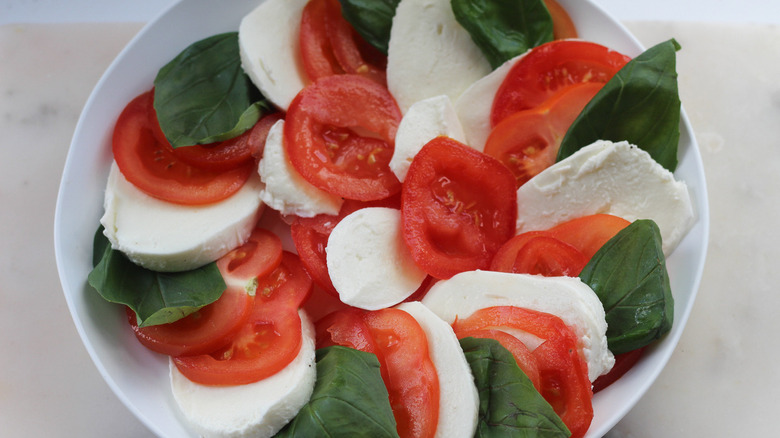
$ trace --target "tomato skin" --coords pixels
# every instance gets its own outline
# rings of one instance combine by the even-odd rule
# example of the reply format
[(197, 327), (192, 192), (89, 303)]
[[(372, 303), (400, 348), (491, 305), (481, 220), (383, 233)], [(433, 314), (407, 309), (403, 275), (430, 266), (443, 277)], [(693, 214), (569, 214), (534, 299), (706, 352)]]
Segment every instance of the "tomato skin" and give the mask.
[(512, 171), (519, 187), (555, 162), (561, 142), (569, 128), (585, 106), (602, 87), (602, 83), (584, 83), (570, 86), (561, 90), (537, 107), (517, 112), (505, 118), (492, 129), (484, 148), (485, 153), (498, 159)]
[(555, 40), (532, 49), (512, 67), (496, 93), (491, 112), (491, 126), (496, 126), (505, 118), (516, 112), (538, 106), (564, 87), (585, 82), (606, 83), (621, 68), (628, 62), (630, 58), (598, 44), (579, 40)]
[(174, 149), (174, 155), (183, 162), (196, 167), (216, 171), (226, 171), (256, 161), (261, 157), (269, 130), (274, 123), (282, 118), (281, 113), (273, 113), (264, 116), (250, 129), (241, 135), (232, 139), (212, 144), (181, 147)]
[(403, 437), (433, 437), (438, 423), (439, 399), (439, 389), (438, 376), (430, 358), (427, 337), (417, 321), (410, 315), (402, 310), (390, 308), (369, 312), (357, 309), (347, 309), (335, 312), (323, 318), (316, 324), (318, 336), (317, 348), (333, 345), (342, 345), (376, 354), (380, 364), (380, 371), (390, 397), (390, 401), (396, 421), (398, 434)]
[(630, 222), (620, 217), (607, 214), (595, 214), (573, 219), (555, 226), (548, 231), (552, 236), (569, 244), (576, 248), (584, 255), (587, 260), (590, 260), (597, 251), (609, 240), (616, 235), (619, 231), (628, 226)]
[(260, 228), (255, 228), (246, 242), (219, 259), (216, 264), (227, 284), (234, 284), (238, 287), (243, 287), (255, 279), (265, 277), (278, 267), (282, 260), (283, 254), (281, 239), (270, 231)]
[(646, 347), (641, 347), (641, 348), (626, 352), (615, 356), (615, 364), (611, 370), (606, 374), (599, 376), (593, 383), (593, 392), (595, 393), (600, 391), (612, 384), (621, 377), (637, 363), (642, 356)]
[(155, 133), (159, 128), (153, 108), (153, 91), (149, 90), (130, 101), (121, 113), (114, 128), (112, 139), (112, 150), (114, 158), (123, 176), (136, 187), (153, 197), (169, 202), (187, 205), (199, 205), (217, 202), (230, 196), (240, 189), (250, 176), (254, 168), (251, 162), (223, 173), (191, 166), (177, 158), (172, 147), (167, 141), (161, 143)]
[(457, 320), (453, 325), (453, 329), (457, 332), (473, 330), (511, 328), (526, 332), (544, 340), (532, 353), (538, 365), (542, 395), (551, 405), (572, 433), (571, 437), (583, 437), (590, 425), (593, 416), (591, 383), (588, 376), (587, 364), (579, 352), (577, 336), (560, 318), (554, 315), (522, 308), (507, 306), (497, 306), (479, 310), (464, 320)]
[(174, 357), (173, 362), (183, 375), (194, 382), (206, 385), (236, 385), (252, 383), (271, 376), (285, 367), (298, 355), (302, 342), (301, 322), (297, 309), (303, 305), (311, 292), (312, 283), (295, 254), (284, 252), (280, 265), (272, 272), (259, 280), (251, 313), (228, 345), (212, 352), (200, 355)]
[(554, 39), (571, 39), (578, 38), (578, 33), (574, 24), (571, 18), (565, 9), (555, 0), (544, 0), (544, 2), (553, 19), (553, 35)]
[(447, 137), (437, 137), (424, 146), (411, 164), (402, 191), (402, 229), (405, 242), (418, 266), (432, 276), (439, 279), (447, 279), (460, 272), (488, 268), (495, 253), (503, 243), (514, 234), (517, 210), (514, 178), (509, 170), (495, 159)]
[(349, 199), (367, 201), (384, 199), (400, 191), (401, 184), (388, 166), (393, 153), (395, 134), (402, 115), (394, 99), (384, 87), (359, 75), (343, 74), (323, 77), (303, 89), (292, 102), (288, 110), (284, 131), (285, 147), (292, 165), (309, 183), (330, 193)]

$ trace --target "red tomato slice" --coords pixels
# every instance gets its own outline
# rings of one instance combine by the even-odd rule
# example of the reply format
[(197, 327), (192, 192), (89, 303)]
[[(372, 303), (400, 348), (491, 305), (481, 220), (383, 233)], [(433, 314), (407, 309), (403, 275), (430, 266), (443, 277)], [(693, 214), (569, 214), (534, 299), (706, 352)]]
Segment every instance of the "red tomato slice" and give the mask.
[(494, 271), (550, 276), (566, 276), (575, 277), (582, 271), (588, 260), (581, 252), (574, 247), (543, 232), (530, 232), (530, 237), (526, 233), (516, 236), (505, 243), (493, 259), (490, 269)]
[(521, 370), (523, 371), (538, 391), (542, 390), (539, 373), (539, 367), (534, 356), (525, 344), (516, 337), (506, 332), (495, 329), (464, 330), (457, 326), (453, 327), (458, 329), (454, 332), (459, 340), (467, 337), (493, 339), (497, 341), (512, 354)]
[(484, 149), (485, 153), (498, 159), (512, 171), (519, 187), (555, 162), (560, 145), (568, 129), (587, 104), (604, 85), (600, 83), (585, 83), (566, 87), (537, 107), (517, 112), (505, 118), (493, 128), (488, 138)]
[[(369, 53), (368, 60), (361, 49), (366, 50), (366, 45), (361, 43), (362, 39), (342, 15), (340, 3), (336, 0), (311, 0), (304, 8), (302, 15), (299, 35), (301, 52), (304, 68), (309, 78), (314, 81), (322, 77), (338, 74), (358, 74), (363, 75), (383, 85), (386, 83), (384, 68), (381, 58), (375, 53)], [(379, 57), (380, 64), (374, 66), (371, 62)]]
[(387, 89), (370, 80), (358, 75), (345, 74), (324, 77), (303, 89), (292, 102), (287, 114), (284, 132), (286, 149), (291, 163), (304, 179), (318, 188), (348, 199), (367, 201), (387, 198), (400, 191), (400, 183), (388, 166), (393, 153), (395, 133), (401, 118), (401, 111)]
[(274, 271), (258, 281), (254, 305), (248, 318), (227, 346), (203, 355), (175, 357), (173, 361), (182, 374), (192, 381), (206, 385), (235, 385), (252, 383), (273, 375), (289, 364), (298, 354), (302, 341), (301, 320), (297, 313), (310, 294), (312, 283), (300, 264), (296, 255), (285, 251), (281, 263)]
[(370, 312), (354, 309), (346, 309), (326, 316), (317, 323), (318, 348), (333, 345), (342, 345), (376, 354), (379, 361), (383, 380), (388, 391), (399, 435), (403, 437), (434, 437), (438, 421), (439, 397), (438, 376), (430, 358), (426, 334), (414, 318), (406, 312), (396, 309), (386, 309)]
[(576, 27), (566, 10), (555, 0), (543, 0), (552, 17), (553, 23), (553, 35), (554, 39), (573, 39), (578, 37)]
[(416, 263), (431, 276), (441, 279), (449, 278), (459, 272), (488, 268), (495, 253), (505, 241), (514, 234), (517, 210), (514, 178), (507, 168), (493, 158), (446, 137), (437, 137), (425, 145), (411, 164), (402, 191), (402, 228), (405, 241)]
[(202, 308), (186, 317), (172, 323), (145, 327), (138, 327), (135, 313), (128, 306), (127, 311), (127, 318), (137, 338), (144, 346), (153, 351), (172, 356), (179, 356), (205, 354), (227, 344), (241, 326), (248, 316), (252, 307), (253, 299), (243, 288), (227, 288), (217, 301)]
[(254, 170), (252, 163), (224, 172), (217, 172), (188, 165), (179, 159), (168, 142), (159, 142), (155, 133), (159, 128), (153, 108), (153, 91), (148, 91), (134, 98), (120, 114), (113, 132), (112, 149), (115, 161), (124, 177), (135, 186), (151, 196), (169, 202), (188, 205), (208, 204), (225, 199), (240, 189)]
[(496, 94), (491, 113), (491, 126), (496, 126), (505, 118), (516, 112), (538, 106), (562, 88), (578, 83), (589, 82), (606, 83), (621, 68), (628, 62), (630, 58), (598, 44), (579, 40), (555, 40), (532, 49), (512, 67)]
[(571, 245), (579, 250), (585, 257), (588, 260), (609, 240), (616, 235), (619, 231), (628, 226), (630, 222), (617, 216), (606, 214), (595, 214), (574, 219), (560, 224), (552, 228), (548, 231), (552, 236)]
[(265, 277), (278, 267), (282, 259), (283, 253), (281, 239), (270, 231), (260, 228), (255, 228), (246, 243), (233, 250), (218, 260), (217, 265), (224, 279), (227, 284), (234, 284), (238, 287), (243, 287), (256, 279)]
[(455, 332), (489, 329), (511, 328), (524, 331), (543, 340), (541, 344), (532, 351), (539, 368), (542, 395), (551, 405), (572, 433), (572, 437), (582, 437), (589, 427), (593, 417), (591, 383), (588, 376), (587, 364), (580, 354), (576, 335), (561, 319), (554, 315), (516, 307), (498, 306), (479, 310), (466, 319), (456, 321), (453, 325)]
[(641, 348), (623, 353), (615, 356), (615, 363), (612, 369), (608, 373), (598, 377), (593, 383), (593, 392), (595, 393), (600, 391), (607, 387), (616, 381), (635, 365), (642, 356), (646, 347), (641, 347)]
[(237, 137), (221, 142), (204, 145), (196, 145), (178, 148), (174, 149), (174, 155), (182, 161), (196, 167), (217, 171), (226, 171), (252, 162), (261, 157), (269, 130), (274, 123), (283, 117), (278, 113), (273, 113), (263, 117), (249, 130)]

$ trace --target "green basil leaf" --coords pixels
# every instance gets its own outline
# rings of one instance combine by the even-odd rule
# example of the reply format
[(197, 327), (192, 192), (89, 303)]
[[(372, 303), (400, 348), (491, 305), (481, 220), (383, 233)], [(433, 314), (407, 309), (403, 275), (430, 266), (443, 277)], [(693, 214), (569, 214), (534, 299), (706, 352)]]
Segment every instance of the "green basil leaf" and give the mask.
[(379, 362), (376, 355), (341, 346), (333, 346), (316, 351), (317, 363), (317, 377), (313, 393), (309, 401), (299, 412), (295, 418), (275, 436), (282, 437), (397, 437), (396, 424), (389, 401), (389, 396), (381, 376)]
[(580, 278), (593, 289), (603, 304), (606, 313), (608, 346), (613, 353), (618, 354), (630, 351), (647, 345), (664, 335), (671, 329), (674, 315), (674, 302), (662, 247), (661, 236), (657, 225), (651, 220), (636, 220), (606, 243), (591, 259), (580, 274)]
[(154, 107), (163, 132), (174, 148), (222, 141), (238, 136), (253, 126), (265, 112), (269, 112), (271, 107), (243, 71), (240, 58), (237, 32), (230, 32), (209, 37), (192, 44), (171, 61), (159, 70), (154, 82)]
[(194, 270), (172, 273), (162, 273), (149, 270), (135, 264), (119, 251), (112, 249), (108, 240), (103, 234), (102, 225), (95, 234), (93, 247), (96, 252), (93, 256), (94, 267), (88, 276), (88, 282), (106, 301), (127, 305), (136, 313), (139, 326), (148, 326), (173, 322), (194, 312), (200, 308), (217, 300), (227, 286), (214, 262)]
[(388, 52), (388, 46), (392, 21), (397, 6), (400, 0), (339, 0), (341, 4), (342, 15), (363, 38), (370, 44), (386, 55)]
[(678, 91), (676, 67), (676, 52), (681, 46), (672, 38), (647, 50), (629, 62), (597, 93), (571, 125), (562, 141), (557, 157), (559, 161), (597, 140), (627, 141), (647, 151), (657, 162), (670, 171), (674, 171), (677, 165), (677, 153), (680, 131), (681, 106)]
[(456, 19), (470, 34), (472, 39), (481, 50), (494, 69), (510, 59), (546, 42), (553, 41), (553, 22), (549, 12), (542, 0), (451, 0), (451, 6)]
[(480, 399), (478, 424), (475, 436), (479, 438), (516, 436), (530, 438), (567, 437), (571, 435), (568, 429), (547, 401), (540, 395), (524, 372), (520, 369), (511, 353), (496, 340), (490, 339), (463, 338), (460, 343), (472, 371)]

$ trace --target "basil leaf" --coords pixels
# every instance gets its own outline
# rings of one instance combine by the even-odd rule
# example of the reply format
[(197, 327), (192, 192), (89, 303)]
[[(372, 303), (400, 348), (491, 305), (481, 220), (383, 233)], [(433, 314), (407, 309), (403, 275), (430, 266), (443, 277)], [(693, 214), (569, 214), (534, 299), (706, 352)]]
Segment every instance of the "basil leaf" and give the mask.
[(568, 429), (547, 401), (540, 395), (524, 372), (520, 369), (511, 353), (496, 340), (490, 339), (463, 338), (460, 343), (473, 374), (480, 398), (478, 426), (474, 437), (502, 437), (513, 436), (546, 438), (547, 437), (567, 437), (571, 435)]
[(397, 437), (396, 424), (390, 404), (388, 393), (382, 379), (379, 368), (379, 362), (376, 355), (341, 346), (332, 346), (317, 351), (317, 377), (313, 393), (309, 401), (299, 412), (295, 418), (275, 436), (280, 437)]
[(103, 234), (102, 225), (95, 234), (93, 247), (96, 252), (93, 256), (94, 267), (88, 276), (88, 282), (106, 301), (127, 305), (136, 313), (138, 325), (142, 327), (173, 322), (194, 312), (200, 308), (217, 300), (227, 286), (214, 262), (194, 270), (172, 273), (155, 272), (134, 264), (122, 252), (112, 249), (107, 239)]
[(237, 31), (212, 36), (194, 43), (159, 70), (154, 82), (154, 105), (160, 125), (166, 137), (174, 148), (222, 141), (238, 136), (253, 126), (265, 112), (269, 112), (271, 107), (245, 74), (241, 66)]
[(388, 47), (392, 22), (396, 8), (400, 0), (339, 0), (341, 4), (342, 15), (363, 38), (370, 44), (386, 55), (388, 52)]
[(670, 171), (674, 171), (677, 165), (677, 151), (680, 134), (679, 128), (681, 108), (678, 90), (676, 67), (676, 52), (681, 46), (672, 39), (652, 47), (628, 63), (597, 93), (571, 125), (562, 141), (557, 157), (559, 161), (597, 140), (627, 141), (647, 151), (657, 162)]
[(542, 0), (451, 0), (451, 6), (456, 19), (469, 33), (472, 39), (481, 50), (494, 69), (510, 59), (546, 42), (553, 41), (553, 22), (549, 12)]
[(621, 354), (644, 346), (661, 337), (671, 329), (674, 315), (674, 303), (663, 252), (660, 231), (654, 221), (645, 219), (635, 221), (606, 243), (592, 258), (580, 273), (580, 278), (594, 290), (604, 306), (608, 326), (607, 335), (609, 349), (615, 354)]

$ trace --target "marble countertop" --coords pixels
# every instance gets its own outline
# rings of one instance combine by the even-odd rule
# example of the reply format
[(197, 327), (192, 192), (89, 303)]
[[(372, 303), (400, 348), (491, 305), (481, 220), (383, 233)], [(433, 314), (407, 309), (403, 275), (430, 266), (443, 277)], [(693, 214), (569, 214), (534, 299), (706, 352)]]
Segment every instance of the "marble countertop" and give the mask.
[[(780, 332), (780, 319), (775, 316), (780, 300), (776, 289), (780, 276), (776, 263), (780, 255), (775, 223), (780, 215), (780, 72), (780, 28), (771, 24), (753, 24), (626, 20), (627, 25), (647, 47), (674, 36), (684, 48), (678, 55), (681, 97), (699, 142), (707, 176), (711, 217), (711, 239), (699, 295), (682, 338), (668, 365), (640, 402), (607, 436), (611, 437), (772, 436), (775, 432), (775, 401), (780, 395), (780, 375), (774, 368), (778, 358), (774, 335)], [(90, 360), (72, 323), (58, 280), (52, 244), (53, 214), (58, 186), (67, 150), (79, 113), (93, 86), (114, 57), (141, 27), (140, 23), (101, 23), (97, 21), (87, 24), (0, 24), (0, 203), (0, 435), (12, 437), (38, 436), (61, 437), (143, 437), (152, 435), (114, 396)]]

